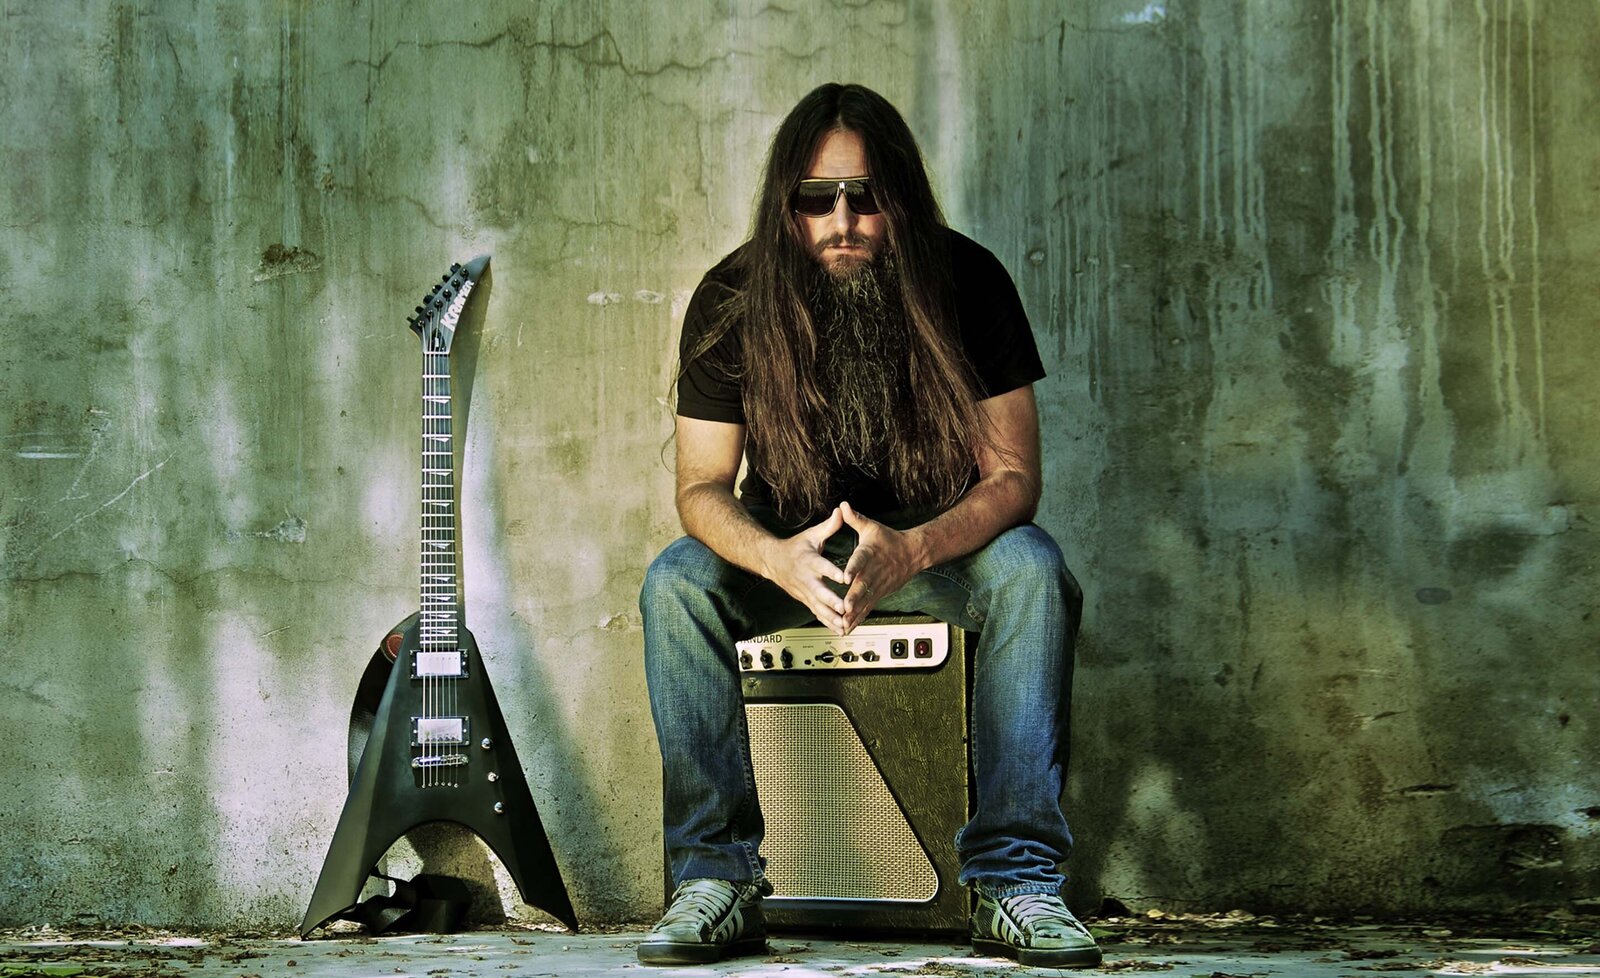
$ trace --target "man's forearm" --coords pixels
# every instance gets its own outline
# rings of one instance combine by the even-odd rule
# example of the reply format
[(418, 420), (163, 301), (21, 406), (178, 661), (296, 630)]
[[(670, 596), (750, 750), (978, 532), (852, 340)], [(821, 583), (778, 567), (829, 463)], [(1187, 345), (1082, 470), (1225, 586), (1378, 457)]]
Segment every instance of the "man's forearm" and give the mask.
[(979, 481), (952, 507), (933, 519), (905, 532), (915, 550), (918, 571), (959, 558), (983, 547), (1004, 531), (1033, 519), (1041, 492), (1037, 482), (1015, 470), (1001, 470)]
[(766, 548), (777, 538), (750, 515), (748, 511), (727, 488), (709, 483), (701, 483), (683, 489), (677, 496), (677, 508), (684, 530), (725, 560), (758, 575), (767, 576)]

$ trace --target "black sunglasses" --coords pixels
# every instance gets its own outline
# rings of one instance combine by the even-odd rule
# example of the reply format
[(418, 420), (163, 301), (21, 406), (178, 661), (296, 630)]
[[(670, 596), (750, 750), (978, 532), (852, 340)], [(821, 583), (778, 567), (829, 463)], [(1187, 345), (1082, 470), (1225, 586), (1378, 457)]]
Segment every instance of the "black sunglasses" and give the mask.
[(838, 195), (843, 194), (850, 210), (857, 215), (871, 215), (880, 213), (880, 208), (873, 194), (869, 177), (841, 180), (817, 179), (801, 180), (792, 196), (792, 207), (795, 213), (809, 217), (823, 217), (831, 214), (837, 205)]

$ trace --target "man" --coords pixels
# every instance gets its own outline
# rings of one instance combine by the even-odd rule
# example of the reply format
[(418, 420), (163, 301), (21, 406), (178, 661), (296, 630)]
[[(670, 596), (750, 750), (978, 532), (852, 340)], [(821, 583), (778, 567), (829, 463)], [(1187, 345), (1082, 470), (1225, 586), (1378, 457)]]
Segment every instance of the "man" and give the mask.
[[(1062, 903), (1060, 864), (1072, 843), (1060, 806), (1063, 721), (1081, 593), (1049, 536), (1030, 522), (1041, 492), (1037, 415), (1031, 384), (1044, 375), (1020, 300), (1008, 275), (991, 253), (944, 226), (913, 137), (895, 107), (867, 88), (826, 84), (807, 95), (781, 124), (772, 145), (750, 240), (706, 274), (687, 311), (679, 349), (676, 503), (686, 533), (651, 564), (641, 593), (647, 678), (664, 767), (665, 837), (675, 892), (665, 915), (637, 949), (646, 964), (705, 962), (765, 947), (763, 822), (755, 792), (735, 652), (735, 640), (816, 620), (846, 635), (873, 609), (922, 611), (981, 633), (975, 656), (971, 743), (977, 811), (957, 836), (961, 881), (979, 896), (972, 932), (975, 948), (1043, 966), (1098, 964), (1096, 942)], [(750, 466), (738, 497), (733, 489), (742, 458)]]

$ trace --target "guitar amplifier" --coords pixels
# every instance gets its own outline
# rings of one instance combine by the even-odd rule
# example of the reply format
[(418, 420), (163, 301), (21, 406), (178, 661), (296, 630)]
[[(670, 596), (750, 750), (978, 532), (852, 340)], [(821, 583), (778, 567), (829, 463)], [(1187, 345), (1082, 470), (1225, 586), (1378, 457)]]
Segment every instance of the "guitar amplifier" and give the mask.
[(925, 615), (875, 615), (842, 639), (817, 626), (755, 637), (738, 645), (754, 772), (767, 831), (761, 848), (775, 892), (765, 902), (768, 924), (780, 928), (846, 928), (868, 930), (965, 931), (969, 898), (959, 884), (954, 838), (970, 814), (968, 751), (968, 652), (965, 632)]

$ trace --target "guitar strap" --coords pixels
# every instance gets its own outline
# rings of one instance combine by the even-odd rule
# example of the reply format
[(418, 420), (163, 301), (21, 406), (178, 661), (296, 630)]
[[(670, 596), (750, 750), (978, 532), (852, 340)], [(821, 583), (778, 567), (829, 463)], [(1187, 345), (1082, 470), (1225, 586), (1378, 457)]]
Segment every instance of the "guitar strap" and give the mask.
[[(453, 933), (465, 920), (471, 899), (467, 884), (459, 878), (437, 874), (420, 874), (408, 881), (373, 872), (376, 877), (394, 884), (394, 894), (374, 896), (335, 916), (357, 922), (375, 935), (389, 931), (426, 933)], [(349, 778), (352, 783), (368, 741), (383, 694), (396, 663), (381, 644), (363, 673), (352, 705), (347, 753)]]

